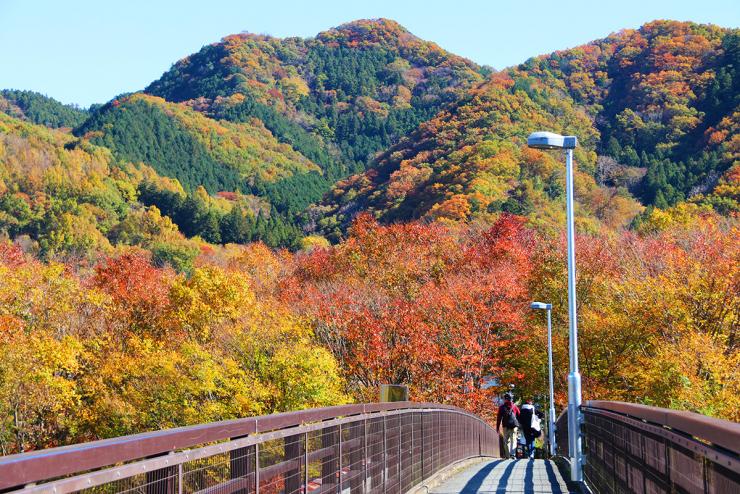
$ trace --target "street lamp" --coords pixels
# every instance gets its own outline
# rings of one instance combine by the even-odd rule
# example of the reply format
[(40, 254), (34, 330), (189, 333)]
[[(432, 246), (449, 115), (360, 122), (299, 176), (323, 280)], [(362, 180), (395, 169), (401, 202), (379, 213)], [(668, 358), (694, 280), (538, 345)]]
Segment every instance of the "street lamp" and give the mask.
[(552, 334), (551, 323), (551, 315), (552, 305), (540, 302), (533, 302), (530, 307), (536, 310), (547, 310), (547, 319), (548, 359), (549, 391), (549, 408), (548, 437), (549, 447), (551, 456), (555, 456), (556, 452), (555, 427), (554, 389), (553, 378)]
[(573, 204), (573, 150), (577, 145), (577, 138), (573, 136), (564, 136), (548, 132), (533, 132), (528, 138), (528, 147), (539, 149), (564, 149), (566, 153), (566, 194), (567, 228), (568, 291), (570, 372), (568, 378), (568, 441), (571, 460), (571, 481), (582, 482), (582, 445), (580, 431), (581, 381), (578, 362), (575, 270), (575, 254)]

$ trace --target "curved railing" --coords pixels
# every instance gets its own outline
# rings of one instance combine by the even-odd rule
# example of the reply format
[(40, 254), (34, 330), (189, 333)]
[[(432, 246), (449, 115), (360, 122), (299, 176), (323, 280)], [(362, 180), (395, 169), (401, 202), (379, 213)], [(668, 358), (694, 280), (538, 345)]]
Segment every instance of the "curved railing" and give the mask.
[[(586, 483), (595, 493), (618, 492), (674, 492), (709, 493), (740, 492), (740, 424), (688, 412), (620, 402), (602, 401), (587, 401), (582, 407), (583, 418), (582, 428), (585, 462), (583, 470)], [(567, 416), (564, 412), (558, 419), (556, 430), (559, 455), (568, 456), (567, 431)]]
[(23, 494), (84, 492), (160, 494), (286, 494), (361, 493), (403, 493), (441, 469), (459, 460), (477, 456), (500, 456), (498, 433), (483, 420), (458, 408), (434, 404), (399, 402), (330, 407), (165, 430), (9, 456), (0, 457), (0, 493), (22, 489)]

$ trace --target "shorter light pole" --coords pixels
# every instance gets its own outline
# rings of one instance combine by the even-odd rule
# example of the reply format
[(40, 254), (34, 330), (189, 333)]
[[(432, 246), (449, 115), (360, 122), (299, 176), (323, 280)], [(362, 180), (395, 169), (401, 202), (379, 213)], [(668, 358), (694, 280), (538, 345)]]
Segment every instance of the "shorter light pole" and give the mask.
[(548, 359), (549, 383), (549, 408), (548, 437), (549, 447), (551, 456), (556, 456), (555, 423), (554, 393), (553, 374), (552, 338), (551, 315), (552, 305), (540, 302), (533, 302), (530, 307), (536, 310), (547, 310), (547, 319)]

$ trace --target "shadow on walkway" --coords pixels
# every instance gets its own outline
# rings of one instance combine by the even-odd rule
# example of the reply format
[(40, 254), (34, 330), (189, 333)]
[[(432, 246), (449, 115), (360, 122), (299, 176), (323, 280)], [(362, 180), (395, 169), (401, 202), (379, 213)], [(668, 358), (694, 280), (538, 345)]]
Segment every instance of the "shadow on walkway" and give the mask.
[(429, 491), (432, 494), (502, 494), (509, 493), (532, 494), (566, 494), (570, 492), (556, 467), (551, 461), (527, 459), (512, 460), (508, 459), (497, 459), (473, 466), (455, 475)]
[(516, 465), (520, 460), (510, 460), (510, 464), (506, 468), (500, 478), (495, 492), (505, 492), (509, 479), (511, 476), (512, 471)]
[(535, 490), (534, 481), (534, 459), (528, 459), (527, 463), (524, 480), (524, 494), (534, 494)]
[(552, 486), (553, 494), (565, 494), (561, 489), (558, 480), (558, 478), (554, 471), (552, 462), (548, 461), (549, 462), (545, 462), (545, 467), (547, 472), (547, 476), (549, 481)]
[(461, 494), (473, 494), (478, 492), (487, 476), (492, 472), (497, 465), (505, 460), (495, 460), (487, 464), (482, 468), (472, 477), (469, 480), (461, 490)]

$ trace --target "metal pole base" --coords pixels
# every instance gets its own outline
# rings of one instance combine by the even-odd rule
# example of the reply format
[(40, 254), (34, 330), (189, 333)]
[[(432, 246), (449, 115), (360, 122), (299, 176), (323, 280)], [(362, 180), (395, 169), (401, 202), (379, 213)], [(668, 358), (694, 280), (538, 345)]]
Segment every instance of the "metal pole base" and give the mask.
[(568, 409), (568, 426), (569, 450), (571, 461), (571, 480), (575, 482), (583, 482), (582, 467), (582, 447), (580, 431), (581, 381), (581, 377), (579, 372), (571, 372), (568, 377), (569, 400)]
[(550, 456), (556, 456), (557, 448), (555, 436), (555, 421), (556, 419), (554, 405), (549, 410), (549, 421), (548, 428), (550, 448)]

